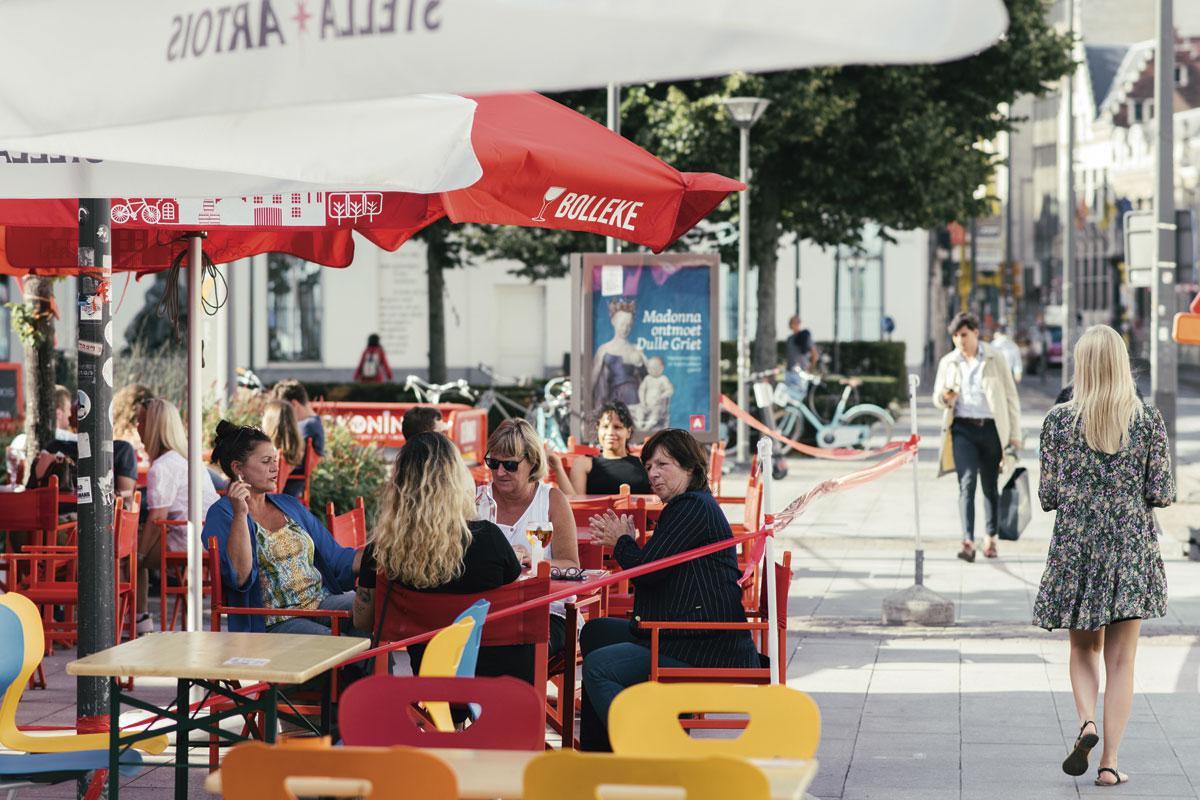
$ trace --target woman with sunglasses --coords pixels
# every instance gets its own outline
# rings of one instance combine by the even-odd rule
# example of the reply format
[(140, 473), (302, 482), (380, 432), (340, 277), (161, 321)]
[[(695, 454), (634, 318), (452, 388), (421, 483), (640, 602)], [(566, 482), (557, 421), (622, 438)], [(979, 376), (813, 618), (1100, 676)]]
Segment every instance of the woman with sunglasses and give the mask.
[[(212, 457), (231, 479), (228, 493), (209, 509), (204, 525), (204, 541), (217, 537), (226, 605), (250, 608), (352, 610), (354, 584), (360, 568), (362, 551), (339, 546), (328, 531), (297, 498), (275, 492), (278, 469), (277, 450), (267, 435), (258, 428), (238, 426), (224, 420), (218, 423)], [(329, 634), (330, 618), (244, 615), (230, 614), (228, 625), (230, 631)], [(341, 633), (348, 634), (350, 625), (342, 625)]]
[(621, 484), (628, 484), (633, 494), (649, 494), (651, 490), (645, 468), (639, 458), (630, 454), (628, 443), (634, 431), (634, 422), (628, 407), (620, 402), (612, 402), (601, 407), (597, 415), (597, 439), (601, 452), (596, 457), (580, 456), (574, 459), (569, 476), (559, 455), (548, 449), (546, 455), (551, 469), (560, 488), (574, 496), (618, 494)]
[[(480, 518), (495, 521), (523, 565), (528, 565), (530, 557), (525, 532), (529, 523), (549, 521), (553, 526), (553, 535), (545, 557), (556, 568), (579, 568), (579, 560), (575, 521), (568, 500), (562, 491), (542, 481), (547, 471), (543, 444), (531, 425), (525, 420), (512, 419), (502, 422), (489, 437), (485, 462), (491, 472), (492, 482), (480, 488), (477, 494), (477, 507)], [(565, 606), (561, 601), (551, 605), (550, 650), (551, 656), (561, 650), (565, 642)]]

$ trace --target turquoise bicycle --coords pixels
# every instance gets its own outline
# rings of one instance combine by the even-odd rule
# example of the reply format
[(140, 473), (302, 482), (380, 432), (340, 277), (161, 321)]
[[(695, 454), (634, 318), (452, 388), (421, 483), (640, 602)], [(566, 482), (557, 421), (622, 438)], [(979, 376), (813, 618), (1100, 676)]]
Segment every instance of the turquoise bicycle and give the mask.
[[(770, 378), (785, 371), (777, 370), (757, 374), (754, 386), (756, 403), (770, 420), (769, 424), (789, 440), (800, 441), (805, 431), (806, 423), (814, 429), (814, 439), (818, 447), (869, 450), (879, 449), (890, 441), (895, 421), (885, 409), (871, 403), (857, 403), (857, 392), (863, 381), (858, 378), (839, 379), (843, 391), (830, 419), (823, 421), (816, 407), (817, 390), (824, 382), (820, 376), (796, 367), (789, 379), (780, 381), (772, 387)], [(781, 443), (784, 453), (794, 449)]]

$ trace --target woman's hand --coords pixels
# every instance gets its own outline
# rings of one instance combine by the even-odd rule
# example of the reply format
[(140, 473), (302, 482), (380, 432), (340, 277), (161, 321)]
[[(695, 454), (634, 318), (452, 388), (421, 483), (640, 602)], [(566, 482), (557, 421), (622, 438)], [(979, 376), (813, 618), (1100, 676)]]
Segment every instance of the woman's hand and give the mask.
[(248, 515), (248, 499), (251, 492), (250, 485), (241, 479), (231, 482), (227, 490), (227, 495), (232, 505), (235, 517), (244, 517)]
[(525, 545), (515, 544), (512, 546), (516, 556), (522, 567), (527, 568), (531, 565), (531, 555), (529, 550)]
[(957, 392), (952, 389), (948, 389), (943, 392), (943, 398), (944, 402), (948, 405), (953, 405), (957, 397)]
[(550, 443), (544, 442), (543, 447), (549, 469), (556, 471), (562, 468), (562, 460), (560, 454), (551, 448)]
[(1015, 453), (1020, 453), (1022, 446), (1022, 441), (1019, 439), (1013, 439), (1009, 441), (1009, 445)]
[(601, 545), (611, 547), (625, 534), (636, 538), (638, 532), (630, 515), (622, 515), (618, 517), (612, 509), (608, 509), (603, 514), (593, 516), (589, 519), (589, 523), (592, 541)]

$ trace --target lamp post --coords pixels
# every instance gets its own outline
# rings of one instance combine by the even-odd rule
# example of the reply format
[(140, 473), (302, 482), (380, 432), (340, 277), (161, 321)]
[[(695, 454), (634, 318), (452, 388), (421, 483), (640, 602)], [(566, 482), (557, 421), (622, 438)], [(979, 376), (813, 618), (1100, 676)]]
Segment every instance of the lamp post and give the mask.
[[(739, 193), (739, 253), (737, 339), (737, 383), (738, 405), (745, 410), (748, 406), (747, 383), (749, 362), (746, 332), (746, 300), (750, 259), (749, 248), (749, 217), (750, 209), (749, 186), (749, 138), (750, 130), (771, 102), (767, 99), (752, 97), (725, 98), (722, 102), (731, 119), (740, 130), (740, 180), (748, 187)], [(748, 431), (745, 423), (739, 420), (737, 430), (736, 462), (746, 463), (748, 450)]]

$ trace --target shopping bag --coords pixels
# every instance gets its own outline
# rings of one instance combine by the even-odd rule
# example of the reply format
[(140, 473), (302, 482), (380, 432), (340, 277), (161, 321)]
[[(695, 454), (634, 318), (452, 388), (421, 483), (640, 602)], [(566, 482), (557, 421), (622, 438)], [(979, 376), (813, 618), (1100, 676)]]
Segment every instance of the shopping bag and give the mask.
[(1029, 523), (1032, 515), (1032, 509), (1028, 473), (1024, 467), (1016, 467), (1002, 489), (999, 504), (999, 538), (1010, 541), (1017, 540)]

